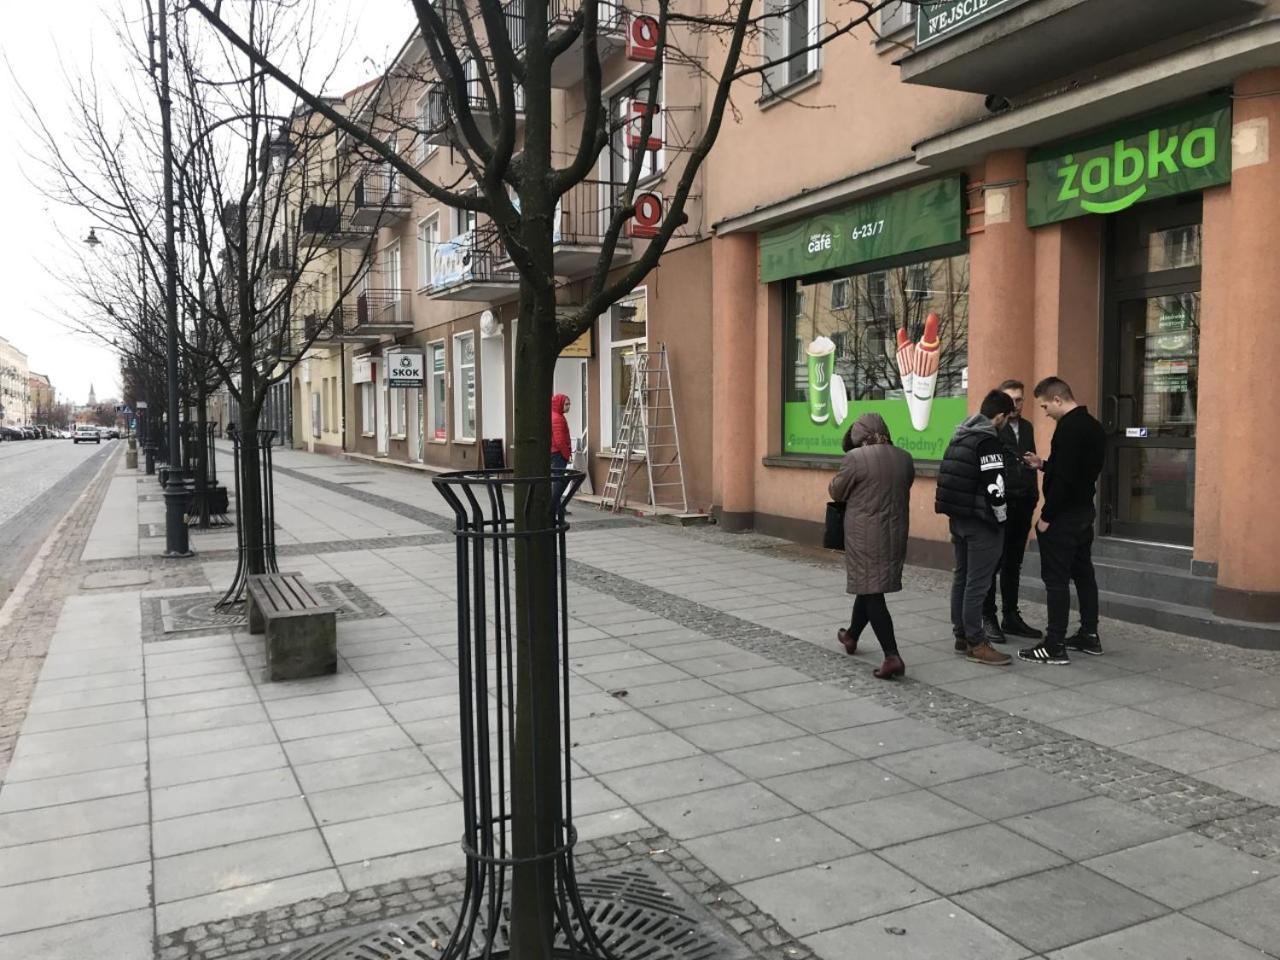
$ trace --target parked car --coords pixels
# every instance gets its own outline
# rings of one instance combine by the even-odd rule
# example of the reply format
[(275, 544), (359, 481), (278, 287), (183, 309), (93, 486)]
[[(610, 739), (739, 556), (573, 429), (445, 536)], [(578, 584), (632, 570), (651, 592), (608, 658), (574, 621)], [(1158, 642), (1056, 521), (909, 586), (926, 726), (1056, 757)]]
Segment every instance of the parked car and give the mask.
[(104, 439), (119, 439), (120, 436), (118, 428), (114, 427), (104, 428)]
[(21, 433), (17, 428), (0, 425), (0, 441), (11, 441), (23, 439)]
[(97, 427), (86, 424), (77, 424), (73, 437), (73, 443), (78, 444), (81, 442), (93, 442), (100, 445), (101, 439), (101, 435)]

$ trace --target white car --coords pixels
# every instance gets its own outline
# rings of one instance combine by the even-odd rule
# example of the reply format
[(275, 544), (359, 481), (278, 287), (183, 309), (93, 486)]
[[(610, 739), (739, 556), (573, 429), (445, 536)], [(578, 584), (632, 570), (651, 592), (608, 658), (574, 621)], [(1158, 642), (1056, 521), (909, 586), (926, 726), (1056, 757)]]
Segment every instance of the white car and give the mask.
[(97, 444), (101, 444), (101, 435), (98, 429), (94, 426), (86, 424), (77, 424), (72, 437), (74, 443), (87, 442), (91, 441)]

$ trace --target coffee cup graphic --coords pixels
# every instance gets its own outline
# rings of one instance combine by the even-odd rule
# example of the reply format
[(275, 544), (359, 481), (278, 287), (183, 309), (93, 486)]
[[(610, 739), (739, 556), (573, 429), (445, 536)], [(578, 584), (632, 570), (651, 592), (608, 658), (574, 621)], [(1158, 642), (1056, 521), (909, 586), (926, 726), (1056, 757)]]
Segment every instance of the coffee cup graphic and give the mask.
[(808, 368), (808, 394), (810, 419), (815, 423), (825, 423), (831, 418), (831, 381), (834, 373), (835, 345), (831, 339), (824, 336), (818, 336), (805, 348)]

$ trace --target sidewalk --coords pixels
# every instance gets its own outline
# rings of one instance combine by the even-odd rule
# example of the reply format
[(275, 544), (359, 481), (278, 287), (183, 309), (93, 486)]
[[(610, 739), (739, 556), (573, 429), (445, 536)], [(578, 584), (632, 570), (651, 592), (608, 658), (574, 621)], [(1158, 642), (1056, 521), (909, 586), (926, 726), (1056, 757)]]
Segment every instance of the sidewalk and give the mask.
[[(579, 505), (572, 516), (570, 578), (576, 816), (583, 865), (648, 863), (718, 919), (752, 956), (971, 960), (1280, 957), (1280, 653), (1248, 651), (1104, 621), (1106, 655), (1059, 668), (974, 666), (951, 652), (945, 575), (909, 569), (908, 588), (890, 599), (909, 679), (896, 684), (874, 681), (875, 644), (851, 659), (833, 641), (849, 610), (841, 566), (768, 538), (621, 519)], [(261, 681), (261, 644), (209, 610), (234, 571), (234, 530), (193, 533), (195, 561), (165, 562), (159, 486), (116, 460), (63, 534), (73, 549), (47, 559), (42, 579), (72, 585), (59, 594), (32, 590), (9, 630), (57, 616), (0, 795), (0, 958), (214, 959), (446, 905), (458, 897), (461, 856), (452, 519), (426, 477), (316, 455), (276, 452), (280, 568), (300, 571), (342, 601), (337, 676), (275, 685)], [(1044, 609), (1027, 605), (1028, 620), (1043, 623)]]

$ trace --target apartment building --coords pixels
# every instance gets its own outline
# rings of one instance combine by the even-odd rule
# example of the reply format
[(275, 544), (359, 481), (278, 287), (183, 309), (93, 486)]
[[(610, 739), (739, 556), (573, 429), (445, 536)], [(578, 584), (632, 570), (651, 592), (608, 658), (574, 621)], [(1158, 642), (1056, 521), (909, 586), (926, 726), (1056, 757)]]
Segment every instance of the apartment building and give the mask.
[(25, 425), (30, 423), (31, 410), (28, 361), (26, 354), (5, 338), (0, 337), (0, 423), (9, 426)]

